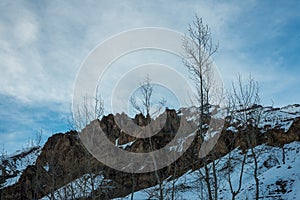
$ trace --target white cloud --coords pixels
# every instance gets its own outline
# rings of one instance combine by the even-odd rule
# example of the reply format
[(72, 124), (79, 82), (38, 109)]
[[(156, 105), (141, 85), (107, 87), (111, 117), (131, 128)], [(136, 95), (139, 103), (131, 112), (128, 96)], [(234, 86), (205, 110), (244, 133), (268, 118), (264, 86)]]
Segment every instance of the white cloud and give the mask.
[[(247, 47), (259, 43), (272, 34), (275, 38), (279, 27), (293, 14), (284, 15), (282, 10), (278, 7), (274, 12), (265, 15), (266, 19), (262, 20), (251, 14), (261, 6), (260, 1), (251, 0), (241, 2), (236, 0), (225, 2), (213, 1), (209, 2), (203, 1), (192, 1), (188, 2), (176, 1), (121, 1), (90, 1), (86, 4), (79, 1), (51, 1), (37, 4), (27, 1), (20, 3), (11, 2), (6, 4), (2, 2), (0, 20), (0, 42), (1, 46), (0, 55), (1, 80), (0, 93), (17, 97), (25, 101), (53, 101), (66, 103), (71, 101), (73, 83), (81, 63), (92, 48), (102, 41), (114, 34), (128, 29), (146, 26), (158, 26), (175, 29), (184, 32), (196, 13), (203, 17), (212, 29), (213, 37), (220, 41), (219, 53), (216, 58), (216, 63), (222, 72), (225, 79), (233, 77), (236, 72), (248, 73), (258, 71), (263, 63), (257, 62), (251, 62), (256, 55), (246, 51)], [(265, 83), (271, 83), (276, 77), (276, 68), (270, 75), (270, 81)], [(248, 40), (256, 35), (256, 40)], [(258, 29), (264, 27), (263, 31)]]
[[(106, 39), (122, 31), (135, 28), (146, 27), (164, 27), (187, 33), (188, 24), (192, 22), (195, 13), (202, 17), (211, 28), (214, 39), (220, 40), (219, 50), (215, 57), (215, 62), (219, 69), (223, 78), (227, 84), (233, 79), (238, 72), (244, 75), (251, 73), (262, 85), (261, 90), (265, 102), (269, 103), (269, 99), (273, 99), (276, 104), (282, 105), (292, 103), (299, 103), (300, 99), (298, 63), (289, 63), (289, 55), (282, 54), (283, 48), (281, 44), (285, 43), (288, 34), (293, 34), (285, 29), (285, 25), (292, 19), (299, 21), (299, 4), (294, 1), (282, 2), (252, 0), (208, 1), (175, 1), (171, 0), (149, 1), (120, 1), (116, 0), (84, 1), (17, 1), (1, 0), (0, 8), (0, 95), (11, 96), (20, 100), (22, 105), (45, 105), (50, 108), (39, 112), (48, 116), (46, 112), (69, 112), (75, 78), (81, 64), (91, 50)], [(27, 126), (38, 129), (43, 125), (37, 122), (37, 118), (44, 118), (39, 116), (34, 117), (32, 111), (24, 111), (14, 105), (10, 105), (12, 109), (2, 109), (6, 112), (0, 112), (2, 121), (9, 117), (13, 121), (19, 119)], [(17, 128), (5, 135), (1, 132), (1, 141), (6, 143), (6, 147), (13, 149), (17, 146), (21, 146), (29, 135), (23, 128)], [(150, 62), (156, 62), (172, 66), (174, 61), (169, 62), (167, 56), (163, 61), (158, 57), (147, 59), (133, 56), (123, 60), (123, 64), (135, 66)], [(110, 71), (111, 83), (116, 85), (124, 70)], [(107, 83), (102, 86), (105, 90), (103, 96), (107, 98), (114, 86)], [(44, 128), (54, 127), (57, 121), (50, 125), (46, 123)], [(166, 80), (173, 81), (172, 77), (166, 76)], [(23, 134), (27, 133), (21, 138), (19, 134)], [(288, 44), (285, 48), (292, 48)], [(141, 79), (146, 75), (141, 74)]]
[(15, 37), (17, 42), (20, 43), (20, 46), (29, 45), (34, 42), (35, 42), (38, 32), (38, 26), (36, 21), (31, 17), (27, 17), (24, 19), (25, 18), (18, 20), (14, 28), (14, 37)]

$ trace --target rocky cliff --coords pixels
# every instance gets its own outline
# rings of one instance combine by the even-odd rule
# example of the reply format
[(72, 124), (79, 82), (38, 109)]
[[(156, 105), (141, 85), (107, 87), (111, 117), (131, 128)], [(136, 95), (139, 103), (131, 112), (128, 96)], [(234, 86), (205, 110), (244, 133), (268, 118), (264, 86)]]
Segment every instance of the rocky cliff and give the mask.
[[(82, 144), (79, 135), (76, 131), (71, 131), (64, 133), (59, 133), (51, 136), (42, 148), (34, 147), (27, 151), (12, 157), (3, 157), (0, 166), (0, 195), (1, 199), (39, 199), (45, 197), (60, 199), (72, 196), (72, 199), (110, 199), (125, 196), (132, 192), (153, 186), (166, 179), (171, 180), (180, 176), (190, 170), (196, 170), (203, 166), (203, 160), (199, 158), (197, 153), (200, 150), (201, 138), (195, 137), (192, 143), (187, 150), (180, 158), (170, 165), (155, 172), (133, 174), (120, 171), (107, 167), (92, 156), (85, 148)], [(180, 125), (183, 109), (179, 111), (171, 110), (165, 110), (166, 121), (163, 125), (155, 124), (160, 130), (155, 136), (151, 137), (151, 146), (149, 138), (143, 139), (130, 136), (123, 132), (118, 126), (113, 115), (104, 116), (101, 120), (94, 120), (89, 126), (100, 126), (112, 143), (125, 150), (138, 153), (143, 152), (148, 152), (154, 149), (160, 149), (170, 142), (174, 137)], [(252, 109), (261, 109), (264, 116), (262, 122), (256, 127), (254, 140), (255, 146), (264, 143), (275, 146), (280, 146), (295, 141), (300, 141), (300, 119), (299, 104), (277, 109), (270, 107), (257, 107)], [(237, 147), (244, 149), (248, 148), (245, 135), (250, 131), (251, 127), (245, 128), (241, 127), (238, 119), (233, 120), (227, 117), (221, 134), (216, 144), (213, 149), (204, 159), (211, 160), (220, 158)], [(137, 115), (132, 121), (139, 126), (146, 126), (150, 120), (141, 115)], [(16, 167), (18, 162), (25, 162), (24, 159), (31, 154), (37, 155), (30, 162), (22, 163), (23, 169)], [(192, 115), (184, 119), (186, 123), (194, 119)]]

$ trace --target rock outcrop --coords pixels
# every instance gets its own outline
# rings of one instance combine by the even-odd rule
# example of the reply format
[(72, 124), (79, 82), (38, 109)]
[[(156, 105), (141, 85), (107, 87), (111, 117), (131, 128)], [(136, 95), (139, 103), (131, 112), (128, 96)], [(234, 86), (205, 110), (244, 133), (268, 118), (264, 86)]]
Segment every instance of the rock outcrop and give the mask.
[[(167, 178), (173, 179), (180, 176), (190, 170), (195, 170), (200, 168), (203, 164), (202, 160), (197, 156), (200, 149), (201, 139), (196, 137), (185, 153), (177, 160), (172, 164), (155, 172), (135, 174), (127, 173), (110, 168), (106, 166), (93, 157), (85, 148), (82, 144), (79, 135), (76, 131), (71, 131), (66, 133), (58, 133), (49, 138), (43, 147), (40, 154), (32, 165), (27, 166), (16, 183), (0, 189), (0, 195), (1, 199), (15, 199), (13, 200), (39, 199), (45, 196), (53, 196), (55, 191), (71, 182), (88, 174), (97, 174), (103, 176), (103, 180), (100, 186), (94, 188), (90, 193), (100, 199), (108, 199), (125, 196), (135, 191), (150, 187)], [(120, 129), (113, 115), (109, 115), (102, 118), (102, 120), (95, 120), (90, 125), (98, 124), (106, 134), (108, 139), (114, 144), (128, 151), (139, 153), (152, 151), (154, 149), (160, 149), (170, 142), (174, 137), (180, 125), (181, 115), (174, 110), (166, 110), (166, 119), (164, 125), (157, 122), (156, 126), (161, 130), (155, 136), (151, 137), (151, 143), (155, 145), (150, 146), (149, 138), (142, 139), (127, 135), (124, 130)], [(266, 125), (257, 129), (254, 136), (255, 146), (264, 143), (279, 146), (294, 141), (300, 141), (300, 117), (296, 116), (289, 119), (290, 126), (287, 130), (279, 126), (270, 126)], [(242, 130), (238, 128), (237, 122), (234, 126), (232, 123), (226, 122), (222, 132), (216, 144), (211, 152), (206, 156), (206, 160), (212, 160), (220, 157), (237, 147), (248, 148), (245, 136), (250, 131), (250, 128)], [(137, 115), (132, 121), (139, 126), (145, 126), (149, 123), (149, 119), (141, 115)], [(0, 176), (0, 182), (4, 183), (7, 178), (12, 178), (13, 174), (9, 176), (5, 173), (5, 161), (2, 161), (0, 168), (3, 172)], [(130, 143), (130, 145), (122, 146), (122, 145)], [(92, 199), (92, 197), (86, 197), (86, 199)], [(233, 128), (229, 127), (237, 126)]]

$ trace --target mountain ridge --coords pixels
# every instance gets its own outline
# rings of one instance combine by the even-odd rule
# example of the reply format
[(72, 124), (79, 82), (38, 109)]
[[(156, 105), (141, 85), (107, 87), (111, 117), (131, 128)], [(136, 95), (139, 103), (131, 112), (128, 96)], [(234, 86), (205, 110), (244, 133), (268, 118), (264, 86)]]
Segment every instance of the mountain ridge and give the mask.
[[(0, 189), (1, 199), (37, 199), (45, 197), (53, 197), (62, 188), (76, 180), (79, 186), (81, 180), (90, 180), (90, 182), (98, 182), (98, 189), (94, 187), (90, 187), (84, 193), (83, 198), (78, 195), (73, 196), (76, 199), (92, 199), (93, 195), (104, 199), (108, 199), (126, 196), (132, 192), (155, 186), (158, 182), (155, 173), (147, 173), (134, 175), (111, 169), (102, 164), (89, 154), (80, 141), (76, 131), (72, 131), (65, 133), (59, 133), (51, 136), (45, 144), (42, 149), (36, 148), (31, 152), (40, 151), (34, 162), (29, 162), (25, 168), (12, 170), (14, 167), (9, 168), (3, 164), (9, 160), (14, 160), (14, 158), (1, 159)], [(258, 109), (262, 109), (263, 113), (267, 113), (264, 122), (259, 125), (260, 131), (256, 136), (257, 146), (264, 144), (280, 147), (294, 141), (300, 141), (300, 104), (296, 104), (279, 108), (256, 106), (248, 110)], [(147, 140), (137, 139), (131, 136), (124, 134), (116, 124), (113, 115), (107, 115), (100, 120), (96, 120), (91, 123), (99, 123), (106, 133), (112, 143), (128, 151), (140, 152), (149, 151), (149, 147), (147, 147)], [(217, 144), (208, 158), (215, 159), (219, 159), (231, 151), (238, 147), (242, 150), (248, 148), (243, 141), (242, 129), (239, 126), (238, 120), (225, 120), (225, 125)], [(188, 150), (173, 164), (158, 171), (161, 181), (178, 178), (187, 173), (189, 170), (194, 171), (200, 169), (203, 164), (194, 152), (198, 152), (196, 142), (193, 142)], [(195, 109), (193, 108), (183, 108), (179, 111), (171, 110), (166, 110), (168, 122), (164, 124), (162, 129), (153, 139), (156, 145), (155, 147), (159, 148), (172, 140), (174, 131), (178, 128), (180, 116), (183, 109)], [(148, 119), (141, 115), (137, 115), (133, 120), (138, 125), (146, 125)], [(7, 176), (9, 170), (16, 174), (14, 182), (12, 180), (8, 185), (7, 180), (12, 176)], [(238, 138), (235, 144), (230, 144), (230, 140), (234, 137)], [(195, 120), (191, 114), (186, 120)], [(70, 196), (65, 192), (64, 197)], [(173, 169), (177, 166), (177, 171)]]

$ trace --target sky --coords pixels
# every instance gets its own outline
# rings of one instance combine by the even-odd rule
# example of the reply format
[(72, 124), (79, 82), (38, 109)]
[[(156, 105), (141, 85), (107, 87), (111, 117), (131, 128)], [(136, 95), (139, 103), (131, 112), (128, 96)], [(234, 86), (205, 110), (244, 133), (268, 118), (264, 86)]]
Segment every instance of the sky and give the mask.
[[(300, 5), (299, 1), (269, 0), (252, 0), (206, 1), (192, 0), (188, 1), (172, 0), (151, 1), (141, 0), (130, 0), (118, 1), (114, 0), (86, 1), (20, 1), (1, 0), (0, 5), (0, 144), (1, 152), (10, 153), (28, 146), (38, 132), (43, 132), (44, 140), (56, 132), (67, 132), (70, 128), (68, 121), (71, 109), (73, 89), (76, 78), (82, 64), (89, 54), (95, 47), (114, 35), (132, 29), (147, 27), (158, 27), (170, 29), (186, 34), (188, 26), (193, 20), (195, 14), (203, 18), (204, 22), (210, 26), (213, 39), (219, 42), (219, 48), (213, 59), (226, 87), (239, 72), (242, 76), (252, 75), (259, 84), (262, 103), (266, 105), (283, 106), (290, 104), (300, 103), (300, 81), (298, 77), (300, 73)], [(137, 56), (123, 61), (141, 60), (144, 56)], [(113, 78), (117, 71), (112, 71), (107, 75)], [(161, 57), (150, 56), (154, 58), (161, 59)]]

